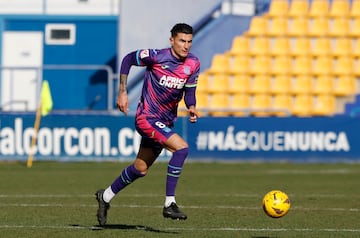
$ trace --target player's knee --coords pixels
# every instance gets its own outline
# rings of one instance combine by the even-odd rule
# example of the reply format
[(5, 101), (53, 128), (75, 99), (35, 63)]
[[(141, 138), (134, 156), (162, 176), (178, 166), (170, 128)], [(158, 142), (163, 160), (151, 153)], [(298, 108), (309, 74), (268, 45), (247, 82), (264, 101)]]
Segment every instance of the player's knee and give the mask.
[(140, 174), (143, 176), (145, 176), (147, 174), (149, 166), (143, 161), (139, 160), (137, 160), (134, 162), (134, 166), (135, 168), (139, 173)]

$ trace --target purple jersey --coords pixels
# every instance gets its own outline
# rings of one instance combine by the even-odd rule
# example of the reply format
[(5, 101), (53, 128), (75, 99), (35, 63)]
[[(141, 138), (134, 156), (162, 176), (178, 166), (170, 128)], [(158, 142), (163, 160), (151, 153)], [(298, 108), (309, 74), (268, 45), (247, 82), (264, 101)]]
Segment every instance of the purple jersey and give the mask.
[[(136, 65), (141, 66), (146, 66), (147, 68), (145, 73), (141, 99), (138, 106), (137, 115), (144, 114), (149, 117), (157, 118), (169, 125), (172, 124), (177, 116), (177, 111), (178, 103), (187, 92), (195, 94), (195, 90), (186, 90), (189, 89), (195, 89), (197, 84), (197, 80), (200, 68), (200, 63), (197, 57), (196, 57), (190, 53), (186, 59), (181, 60), (173, 56), (170, 48), (160, 50), (152, 49), (138, 50), (136, 53)], [(194, 99), (194, 101), (192, 105), (196, 104)]]

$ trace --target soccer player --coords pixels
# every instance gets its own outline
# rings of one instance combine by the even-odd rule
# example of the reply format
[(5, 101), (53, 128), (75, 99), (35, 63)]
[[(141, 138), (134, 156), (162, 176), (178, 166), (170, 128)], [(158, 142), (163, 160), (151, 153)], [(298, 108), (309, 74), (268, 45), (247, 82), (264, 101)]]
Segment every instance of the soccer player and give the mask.
[(199, 115), (195, 107), (196, 103), (195, 94), (200, 67), (200, 60), (190, 52), (193, 36), (193, 28), (186, 23), (177, 23), (171, 30), (170, 43), (171, 47), (163, 49), (143, 49), (128, 53), (123, 59), (120, 68), (120, 77), (119, 94), (117, 100), (117, 108), (126, 115), (128, 111), (127, 78), (132, 65), (146, 67), (143, 84), (142, 92), (136, 113), (135, 126), (141, 137), (140, 147), (136, 158), (132, 164), (124, 169), (108, 188), (98, 190), (95, 195), (98, 202), (97, 218), (100, 226), (105, 226), (107, 219), (107, 212), (110, 207), (110, 202), (116, 194), (137, 179), (145, 176), (151, 166), (164, 148), (172, 152), (172, 156), (168, 163), (166, 183), (166, 195), (162, 215), (166, 218), (185, 220), (188, 216), (180, 210), (175, 199), (175, 190), (186, 158), (188, 154), (188, 143), (172, 129), (177, 116), (177, 106), (183, 96), (188, 110), (190, 122), (195, 123)]

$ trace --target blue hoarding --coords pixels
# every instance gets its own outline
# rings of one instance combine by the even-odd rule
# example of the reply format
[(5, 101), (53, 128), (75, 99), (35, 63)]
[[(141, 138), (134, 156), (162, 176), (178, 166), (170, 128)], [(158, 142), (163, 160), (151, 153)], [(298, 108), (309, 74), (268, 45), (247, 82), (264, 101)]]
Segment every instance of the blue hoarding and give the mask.
[(318, 118), (202, 118), (200, 123), (188, 131), (188, 135), (189, 143), (196, 148), (192, 152), (192, 158), (229, 159), (250, 159), (273, 160), (297, 160), (312, 161), (349, 160), (360, 159), (360, 149), (357, 145), (359, 138), (358, 132), (360, 128), (359, 120), (347, 117), (320, 117)]
[[(186, 138), (190, 146), (189, 160), (259, 160), (322, 161), (355, 161), (360, 159), (360, 148), (356, 145), (359, 140), (360, 121), (355, 118), (346, 117), (290, 118), (219, 118), (203, 117), (195, 124), (189, 123), (187, 118), (179, 118), (176, 124), (176, 131)], [(36, 160), (76, 161), (89, 160), (131, 160), (135, 158), (139, 144), (140, 138), (134, 127), (134, 118), (117, 115), (60, 115), (51, 114), (42, 118), (35, 146), (31, 147), (31, 141), (35, 134), (34, 127), (35, 115), (25, 114), (1, 114), (0, 119), (0, 160), (26, 160), (29, 153), (34, 153)], [(166, 160), (172, 155), (168, 152), (163, 152), (159, 160)]]

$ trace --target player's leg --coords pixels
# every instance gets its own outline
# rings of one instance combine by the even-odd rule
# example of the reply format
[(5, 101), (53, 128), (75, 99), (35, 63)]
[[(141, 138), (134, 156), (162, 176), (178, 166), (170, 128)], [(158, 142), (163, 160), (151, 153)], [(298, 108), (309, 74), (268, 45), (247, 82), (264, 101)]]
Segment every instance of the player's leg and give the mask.
[(151, 138), (173, 153), (172, 157), (169, 162), (168, 167), (168, 171), (166, 183), (166, 193), (165, 204), (163, 209), (163, 213), (164, 217), (169, 217), (173, 219), (186, 219), (187, 217), (184, 213), (180, 211), (176, 204), (175, 197), (175, 192), (178, 180), (180, 176), (183, 165), (188, 153), (188, 144), (177, 134), (176, 134), (171, 125), (169, 126), (165, 123), (155, 118), (148, 118), (144, 115), (138, 115), (136, 122), (136, 126), (138, 131), (141, 135), (145, 137)]
[(124, 188), (129, 185), (137, 179), (142, 177), (146, 175), (149, 167), (153, 164), (157, 157), (153, 152), (153, 148), (140, 147), (137, 157), (133, 163), (124, 169), (122, 171), (119, 177), (117, 177), (111, 185), (105, 190), (104, 194), (104, 198), (105, 202), (110, 202), (112, 198)]
[(173, 154), (168, 164), (166, 184), (166, 192), (165, 205), (163, 211), (164, 217), (168, 217), (174, 219), (185, 219), (188, 217), (182, 212), (181, 212), (176, 203), (175, 196), (175, 192), (177, 185), (179, 179), (182, 171), (183, 165), (188, 154), (188, 144), (178, 134), (174, 133), (168, 138), (164, 144), (164, 147), (173, 152)]
[(115, 196), (119, 192), (137, 179), (142, 177), (146, 175), (149, 167), (151, 166), (158, 156), (162, 150), (162, 146), (157, 143), (152, 143), (152, 141), (149, 142), (148, 139), (142, 139), (139, 151), (137, 157), (133, 163), (124, 169), (123, 169), (121, 173), (107, 189), (101, 189), (96, 192), (96, 197), (98, 201), (99, 205), (98, 209), (97, 214), (98, 221), (101, 226), (105, 225), (107, 220), (107, 211), (110, 206), (110, 202)]

